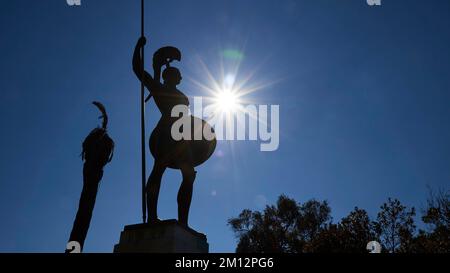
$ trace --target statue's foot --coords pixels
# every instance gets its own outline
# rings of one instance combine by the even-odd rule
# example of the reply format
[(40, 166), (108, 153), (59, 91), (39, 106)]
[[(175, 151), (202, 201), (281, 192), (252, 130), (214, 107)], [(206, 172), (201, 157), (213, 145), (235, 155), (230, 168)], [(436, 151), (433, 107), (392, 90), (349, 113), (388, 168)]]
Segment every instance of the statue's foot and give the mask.
[(188, 225), (188, 223), (187, 222), (178, 220), (178, 223), (182, 226), (188, 228), (189, 228)]
[(161, 222), (161, 221), (163, 221), (158, 218), (151, 218), (153, 219), (148, 219), (147, 223), (150, 224), (157, 224)]

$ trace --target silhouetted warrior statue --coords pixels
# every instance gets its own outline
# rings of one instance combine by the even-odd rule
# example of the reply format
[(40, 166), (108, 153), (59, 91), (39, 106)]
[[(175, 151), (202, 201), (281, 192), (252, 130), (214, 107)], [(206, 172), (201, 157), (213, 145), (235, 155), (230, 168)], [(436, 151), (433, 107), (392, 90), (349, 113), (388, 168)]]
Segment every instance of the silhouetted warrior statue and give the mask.
[[(154, 77), (145, 71), (142, 76), (142, 62), (140, 54), (142, 48), (146, 43), (145, 37), (141, 37), (138, 41), (134, 51), (133, 60), (133, 69), (139, 80), (143, 81), (144, 85), (151, 92), (146, 101), (152, 96), (155, 101), (155, 103), (162, 115), (150, 138), (150, 150), (155, 160), (152, 171), (148, 179), (146, 187), (146, 194), (148, 218), (149, 223), (159, 221), (157, 214), (157, 206), (162, 176), (167, 167), (181, 170), (182, 176), (182, 182), (177, 196), (178, 208), (178, 220), (180, 224), (188, 226), (188, 216), (193, 190), (193, 185), (196, 175), (194, 167), (199, 165), (206, 161), (214, 151), (216, 143), (216, 139), (209, 141), (202, 137), (202, 140), (183, 140), (175, 141), (171, 135), (171, 127), (178, 117), (171, 117), (172, 108), (177, 105), (189, 105), (189, 100), (177, 87), (182, 78), (178, 69), (170, 66), (170, 62), (181, 59), (181, 53), (177, 48), (171, 47), (164, 47), (155, 52), (153, 56), (153, 61)], [(212, 131), (211, 127), (204, 121), (191, 116), (192, 123), (196, 118), (202, 125), (202, 130), (206, 127)], [(161, 69), (164, 64), (166, 67), (162, 74), (163, 83), (160, 83), (160, 79)]]
[(96, 199), (97, 192), (99, 184), (103, 175), (103, 167), (112, 160), (114, 147), (114, 143), (107, 133), (107, 127), (108, 119), (106, 111), (103, 105), (97, 101), (92, 103), (97, 106), (102, 113), (101, 119), (103, 117), (102, 127), (97, 127), (91, 131), (82, 144), (82, 159), (84, 160), (83, 173), (83, 187), (76, 216), (70, 236), (69, 241), (77, 241), (80, 245), (81, 249), (83, 249), (84, 243), (89, 227)]

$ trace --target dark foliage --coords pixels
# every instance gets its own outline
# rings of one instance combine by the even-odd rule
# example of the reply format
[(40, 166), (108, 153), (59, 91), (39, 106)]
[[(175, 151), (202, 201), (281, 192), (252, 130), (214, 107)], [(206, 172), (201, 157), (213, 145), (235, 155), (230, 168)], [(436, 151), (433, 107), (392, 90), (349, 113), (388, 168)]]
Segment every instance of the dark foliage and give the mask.
[(366, 211), (357, 207), (337, 223), (332, 223), (331, 209), (326, 201), (310, 200), (302, 204), (283, 195), (279, 197), (276, 205), (268, 206), (262, 211), (243, 210), (239, 216), (228, 221), (238, 240), (236, 252), (241, 253), (316, 253), (325, 252), (366, 253), (367, 243), (374, 240), (380, 242), (384, 252), (397, 253), (450, 253), (449, 225), (450, 213), (449, 193), (441, 193), (436, 196), (430, 195), (427, 206), (423, 211), (422, 221), (429, 226), (428, 231), (421, 230), (417, 231), (414, 221), (415, 209), (404, 206), (399, 200), (389, 198), (380, 208), (376, 220), (372, 221)]

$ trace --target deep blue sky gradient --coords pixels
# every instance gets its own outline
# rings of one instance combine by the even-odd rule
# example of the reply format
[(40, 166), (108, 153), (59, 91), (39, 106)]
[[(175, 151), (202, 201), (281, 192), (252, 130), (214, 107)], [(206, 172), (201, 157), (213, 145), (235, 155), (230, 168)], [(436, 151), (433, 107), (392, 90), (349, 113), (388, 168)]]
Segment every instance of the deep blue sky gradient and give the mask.
[[(406, 205), (422, 208), (427, 196), (427, 187), (448, 189), (450, 178), (450, 31), (450, 1), (382, 0), (382, 7), (369, 7), (364, 0), (255, 1), (148, 1), (146, 13), (147, 55), (163, 45), (174, 45), (181, 49), (184, 58), (178, 65), (185, 77), (205, 82), (206, 76), (199, 71), (198, 59), (202, 59), (216, 76), (220, 72), (220, 52), (224, 49), (237, 49), (245, 53), (238, 78), (255, 71), (254, 82), (276, 82), (247, 97), (259, 103), (280, 105), (280, 148), (275, 152), (260, 152), (258, 142), (225, 141), (218, 144), (216, 155), (198, 169), (190, 220), (192, 227), (207, 234), (212, 252), (232, 252), (237, 244), (226, 222), (245, 208), (260, 209), (267, 203), (273, 203), (282, 192), (301, 202), (314, 198), (330, 201), (335, 221), (348, 214), (355, 206), (365, 208), (373, 218), (381, 204), (389, 197), (397, 197)], [(0, 252), (59, 252), (64, 250), (76, 211), (82, 183), (81, 141), (99, 123), (97, 109), (89, 103), (95, 99), (104, 103), (110, 116), (110, 134), (116, 142), (115, 159), (106, 167), (85, 248), (87, 252), (111, 252), (124, 225), (140, 222), (139, 83), (131, 71), (131, 53), (139, 34), (139, 1), (103, 0), (82, 0), (82, 7), (68, 7), (65, 0), (31, 1), (2, 1), (0, 12), (0, 147), (2, 154), (0, 169)], [(176, 195), (181, 178), (177, 171), (168, 171), (163, 179), (159, 208), (161, 218), (176, 218)], [(147, 107), (147, 127), (149, 132), (160, 116), (152, 102)], [(189, 97), (206, 94), (185, 80), (180, 87)], [(148, 152), (148, 173), (152, 160)]]

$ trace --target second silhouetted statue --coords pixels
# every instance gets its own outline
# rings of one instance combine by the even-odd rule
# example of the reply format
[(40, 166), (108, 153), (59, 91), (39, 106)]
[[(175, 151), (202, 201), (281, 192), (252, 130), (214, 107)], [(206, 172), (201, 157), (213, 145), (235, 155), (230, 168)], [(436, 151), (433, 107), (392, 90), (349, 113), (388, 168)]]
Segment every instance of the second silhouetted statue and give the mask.
[(83, 185), (82, 192), (80, 197), (78, 210), (75, 218), (70, 236), (69, 241), (78, 242), (82, 251), (86, 238), (95, 204), (98, 188), (103, 175), (103, 169), (106, 164), (112, 160), (114, 147), (114, 142), (109, 136), (107, 132), (108, 117), (104, 106), (99, 102), (93, 102), (94, 105), (98, 107), (102, 114), (101, 118), (103, 118), (102, 127), (94, 128), (85, 139), (82, 145), (82, 159), (84, 160), (83, 173)]

